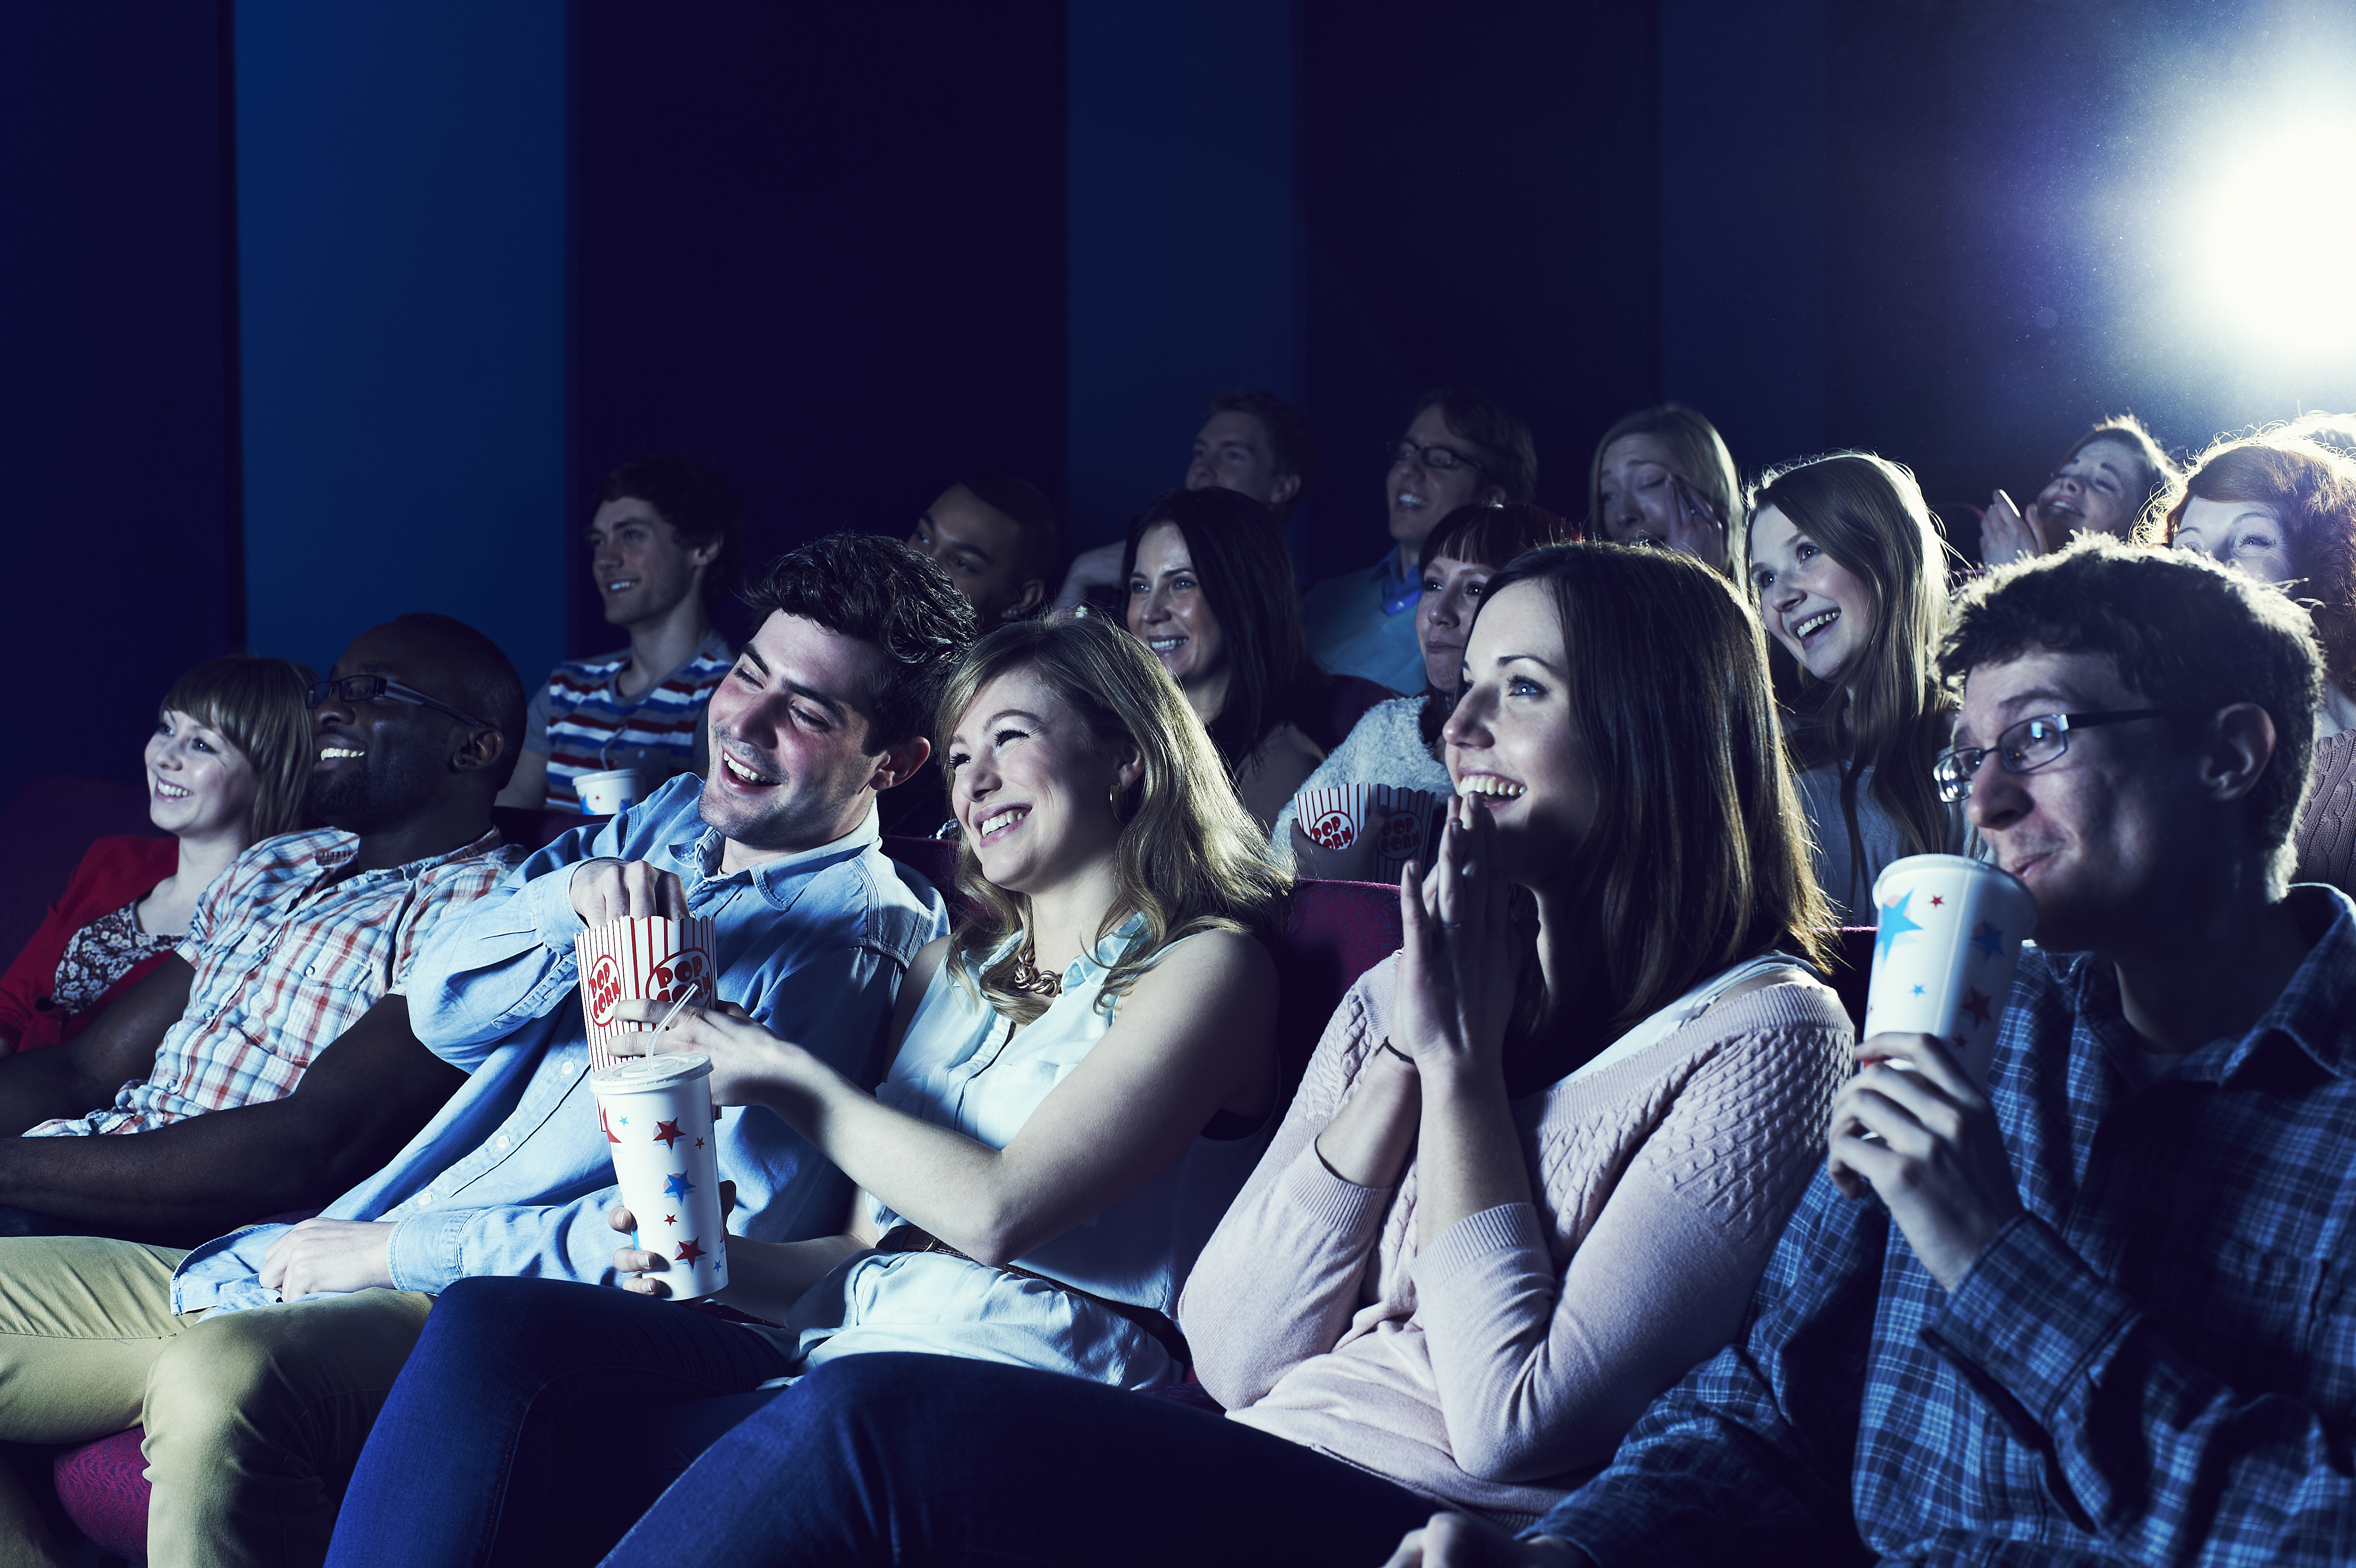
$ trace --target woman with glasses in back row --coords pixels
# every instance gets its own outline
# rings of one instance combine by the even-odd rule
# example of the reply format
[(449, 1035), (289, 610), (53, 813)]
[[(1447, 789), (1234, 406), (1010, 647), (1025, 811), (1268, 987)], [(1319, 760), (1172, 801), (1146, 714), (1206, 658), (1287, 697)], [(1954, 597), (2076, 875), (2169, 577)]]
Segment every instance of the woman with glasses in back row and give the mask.
[(1403, 696), (1424, 690), (1424, 668), (1414, 623), (1421, 585), (1418, 574), (1419, 546), (1436, 525), (1460, 507), (1522, 504), (1533, 499), (1537, 459), (1527, 426), (1496, 401), (1471, 388), (1442, 385), (1420, 398), (1402, 436), (1384, 443), (1385, 488), (1390, 546), (1370, 569), (1355, 570), (1319, 582), (1302, 601), (1301, 613), (1312, 658), (1326, 671), (1362, 677)]

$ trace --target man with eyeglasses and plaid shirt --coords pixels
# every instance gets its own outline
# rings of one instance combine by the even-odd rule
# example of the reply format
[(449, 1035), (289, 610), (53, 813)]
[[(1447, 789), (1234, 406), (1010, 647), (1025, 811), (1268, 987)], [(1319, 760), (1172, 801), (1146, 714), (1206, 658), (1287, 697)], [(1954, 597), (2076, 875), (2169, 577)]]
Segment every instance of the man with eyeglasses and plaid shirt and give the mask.
[(396, 990), (447, 913), (490, 890), (521, 858), (490, 825), (490, 805), (519, 756), (525, 702), (514, 666), (487, 636), (446, 616), (413, 613), (362, 634), (309, 695), (316, 755), (305, 807), (325, 827), (266, 839), (250, 848), (207, 889), (176, 952), (69, 1046), (0, 1060), (0, 1187), (5, 1230), (197, 1240), (234, 1223), (330, 1197), (353, 1173), (374, 1165), (418, 1129), (463, 1079), (415, 1042)]
[(2200, 560), (2087, 539), (2062, 553), (1995, 573), (1965, 595), (1942, 659), (1963, 703), (1941, 785), (2038, 900), (2037, 945), (2025, 948), (1986, 1090), (1932, 1036), (1876, 1035), (1834, 1107), (1827, 1164), (1781, 1240), (1736, 1343), (1689, 1372), (1641, 1417), (1610, 1465), (1514, 1541), (1455, 1515), (1408, 1536), (1393, 1564), (1768, 1562), (2335, 1563), (2356, 1559), (2356, 904), (2330, 886), (2286, 885), (2323, 687), (2308, 622), (2281, 593)]

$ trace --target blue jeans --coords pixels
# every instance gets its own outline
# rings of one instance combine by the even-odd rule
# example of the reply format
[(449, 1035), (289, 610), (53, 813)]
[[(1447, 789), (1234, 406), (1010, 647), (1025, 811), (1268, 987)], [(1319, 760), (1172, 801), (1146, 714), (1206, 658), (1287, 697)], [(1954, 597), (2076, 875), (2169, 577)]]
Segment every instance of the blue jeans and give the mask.
[(605, 1559), (609, 1568), (862, 1563), (1156, 1565), (1333, 1563), (1375, 1568), (1436, 1508), (1428, 1498), (1316, 1451), (1166, 1399), (1035, 1370), (945, 1357), (876, 1352), (832, 1360), (712, 1444)]
[(376, 1423), (345, 1496), (327, 1560), (340, 1568), (360, 1565), (594, 1563), (701, 1450), (772, 1397), (749, 1391), (787, 1370), (783, 1357), (760, 1335), (680, 1305), (606, 1287), (519, 1278), (466, 1278), (440, 1296)]

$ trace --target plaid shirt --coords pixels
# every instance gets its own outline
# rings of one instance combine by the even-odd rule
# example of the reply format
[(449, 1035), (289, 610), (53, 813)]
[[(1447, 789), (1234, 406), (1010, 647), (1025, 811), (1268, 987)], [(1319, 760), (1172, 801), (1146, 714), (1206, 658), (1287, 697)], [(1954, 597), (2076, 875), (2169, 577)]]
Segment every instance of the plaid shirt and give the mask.
[(1952, 1297), (1928, 1274), (1878, 1203), (1845, 1201), (1820, 1173), (1777, 1248), (1739, 1342), (1697, 1368), (1644, 1413), (1607, 1469), (1533, 1527), (1583, 1547), (1601, 1563), (1881, 1560), (1948, 1563), (2327, 1563), (2356, 1561), (2356, 905), (2333, 889), (2304, 886), (2289, 906), (2315, 945), (2281, 995), (2245, 1035), (2211, 1043), (2157, 1074), (2122, 1019), (2115, 970), (2091, 958), (2024, 950), (1990, 1092), (2028, 1211), (2001, 1230)]
[(206, 889), (177, 953), (195, 971), (187, 1007), (161, 1040), (149, 1078), (123, 1084), (112, 1106), (81, 1117), (48, 1120), (27, 1131), (27, 1137), (139, 1133), (203, 1112), (281, 1098), (292, 1091), (313, 1058), (402, 980), (444, 914), (491, 889), (523, 856), (492, 832), (454, 853), (337, 879), (338, 871), (358, 852), (355, 835), (331, 829), (276, 836), (252, 846)]

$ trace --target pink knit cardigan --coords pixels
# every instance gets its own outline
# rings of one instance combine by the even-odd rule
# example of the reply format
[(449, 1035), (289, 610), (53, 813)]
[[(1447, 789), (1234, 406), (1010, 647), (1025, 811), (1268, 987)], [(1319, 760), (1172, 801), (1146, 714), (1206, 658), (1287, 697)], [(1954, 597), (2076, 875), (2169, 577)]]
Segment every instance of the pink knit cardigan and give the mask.
[(1327, 1452), (1444, 1503), (1521, 1528), (1606, 1460), (1644, 1407), (1690, 1367), (1730, 1341), (1768, 1254), (1820, 1159), (1832, 1093), (1851, 1069), (1852, 1028), (1833, 991), (1813, 984), (1780, 984), (1730, 999), (1632, 1058), (1523, 1098), (1514, 1108), (1537, 1199), (1467, 1216), (1421, 1252), (1416, 1243), (1417, 1171), (1411, 1161), (1395, 1188), (1362, 1188), (1334, 1176), (1313, 1147), (1369, 1054), (1388, 1036), (1397, 957), (1362, 976), (1333, 1017), (1275, 1140), (1193, 1269), (1180, 1308), (1202, 1381), (1237, 1420)]

